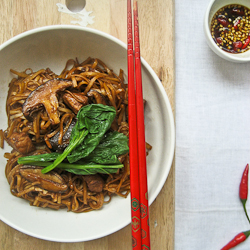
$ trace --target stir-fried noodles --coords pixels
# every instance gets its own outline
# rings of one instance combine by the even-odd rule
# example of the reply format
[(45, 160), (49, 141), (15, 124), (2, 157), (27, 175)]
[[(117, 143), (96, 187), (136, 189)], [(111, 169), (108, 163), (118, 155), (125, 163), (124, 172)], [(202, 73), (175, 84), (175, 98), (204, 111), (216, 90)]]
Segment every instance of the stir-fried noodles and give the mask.
[(101, 208), (104, 203), (110, 202), (112, 195), (115, 194), (126, 198), (130, 191), (129, 170), (129, 153), (119, 156), (119, 160), (124, 166), (115, 173), (87, 175), (79, 175), (57, 168), (46, 174), (41, 173), (41, 167), (21, 165), (17, 163), (18, 158), (27, 155), (36, 155), (63, 150), (69, 139), (67, 134), (70, 127), (75, 122), (76, 116), (80, 108), (86, 105), (94, 103), (112, 106), (116, 109), (116, 116), (110, 130), (120, 132), (128, 136), (127, 86), (124, 82), (122, 69), (118, 76), (100, 60), (93, 58), (89, 58), (80, 64), (77, 60), (69, 60), (61, 74), (57, 75), (48, 68), (39, 70), (35, 72), (31, 69), (27, 69), (23, 72), (10, 71), (17, 76), (10, 82), (6, 106), (8, 119), (8, 127), (4, 132), (0, 130), (0, 143), (3, 147), (3, 137), (13, 148), (12, 153), (5, 153), (7, 163), (5, 171), (6, 177), (10, 185), (10, 190), (13, 195), (28, 200), (32, 206), (47, 207), (55, 209), (66, 208), (70, 211), (77, 212), (85, 212)]

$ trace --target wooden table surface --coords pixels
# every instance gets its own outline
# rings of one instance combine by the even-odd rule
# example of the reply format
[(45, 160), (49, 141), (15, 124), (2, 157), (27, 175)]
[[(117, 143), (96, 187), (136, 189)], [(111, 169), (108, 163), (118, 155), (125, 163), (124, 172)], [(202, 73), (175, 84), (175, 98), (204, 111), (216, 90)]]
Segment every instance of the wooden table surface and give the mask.
[[(160, 79), (167, 93), (174, 112), (174, 31), (173, 27), (174, 5), (174, 0), (138, 0), (141, 49), (141, 56), (149, 63)], [(42, 26), (60, 24), (71, 24), (71, 21), (77, 20), (68, 14), (59, 12), (58, 11), (57, 3), (65, 4), (65, 0), (0, 0), (0, 11), (1, 15), (0, 24), (0, 44), (14, 36), (25, 31)], [(42, 249), (81, 250), (125, 250), (132, 249), (131, 242), (131, 227), (130, 225), (113, 234), (100, 239), (87, 242), (75, 243), (63, 243), (51, 242), (31, 237), (20, 232), (12, 228), (0, 221), (0, 249), (38, 250)], [(170, 250), (174, 249), (174, 164), (173, 164), (165, 185), (156, 199), (150, 207), (150, 217), (151, 249), (158, 250)], [(126, 43), (126, 16), (126, 0), (86, 0), (86, 5), (85, 10), (94, 12), (90, 16), (95, 16), (94, 23), (87, 26), (89, 27), (103, 31), (116, 37)], [(4, 166), (1, 166), (1, 172), (4, 172)]]

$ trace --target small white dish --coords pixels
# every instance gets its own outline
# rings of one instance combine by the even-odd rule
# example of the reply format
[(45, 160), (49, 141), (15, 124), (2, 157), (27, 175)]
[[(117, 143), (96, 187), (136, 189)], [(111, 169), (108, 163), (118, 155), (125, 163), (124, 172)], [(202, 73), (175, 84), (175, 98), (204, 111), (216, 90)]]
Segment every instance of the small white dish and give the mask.
[[(57, 73), (61, 72), (69, 58), (78, 58), (81, 62), (89, 56), (99, 58), (109, 66), (115, 72), (119, 72), (120, 68), (123, 69), (127, 79), (127, 45), (114, 37), (97, 30), (70, 25), (56, 25), (43, 27), (25, 32), (9, 40), (0, 46), (0, 58), (4, 58), (0, 62), (0, 129), (7, 129), (7, 116), (5, 111), (6, 99), (8, 91), (8, 84), (13, 76), (10, 72), (10, 68), (20, 71), (30, 67), (34, 70), (48, 67)], [(76, 242), (92, 240), (108, 235), (121, 229), (131, 222), (131, 207), (130, 196), (126, 199), (116, 196), (100, 210), (87, 213), (76, 214), (65, 210), (57, 211), (30, 206), (28, 201), (13, 196), (10, 192), (10, 188), (4, 173), (6, 160), (3, 156), (5, 152), (11, 152), (6, 142), (4, 150), (0, 150), (0, 219), (10, 226), (24, 233), (41, 239), (59, 242)], [(142, 74), (144, 98), (148, 102), (145, 106), (145, 121), (146, 141), (153, 146), (147, 158), (149, 205), (155, 200), (166, 180), (173, 160), (175, 140), (175, 132), (173, 114), (167, 95), (158, 77), (146, 61), (142, 59)]]
[(219, 9), (227, 5), (233, 4), (237, 4), (242, 5), (248, 8), (250, 8), (250, 1), (248, 0), (211, 0), (207, 8), (204, 19), (204, 30), (207, 42), (210, 48), (219, 56), (229, 61), (238, 63), (242, 63), (250, 61), (250, 50), (249, 50), (245, 52), (236, 54), (230, 53), (227, 52), (219, 48), (214, 41), (212, 37), (210, 29), (211, 25), (211, 22), (214, 15)]

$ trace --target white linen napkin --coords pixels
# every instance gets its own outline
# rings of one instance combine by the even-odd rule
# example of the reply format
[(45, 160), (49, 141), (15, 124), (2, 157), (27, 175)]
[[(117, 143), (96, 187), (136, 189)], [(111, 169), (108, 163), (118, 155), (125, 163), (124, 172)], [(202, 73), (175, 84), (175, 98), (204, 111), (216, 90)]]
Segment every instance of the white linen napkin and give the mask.
[[(175, 250), (209, 250), (220, 249), (240, 232), (250, 230), (250, 226), (244, 213), (239, 197), (239, 186), (242, 174), (246, 164), (250, 162), (250, 63), (240, 64), (232, 63), (218, 57), (206, 44), (203, 28), (203, 18), (210, 0), (193, 0), (187, 1), (175, 0), (175, 22), (176, 83), (176, 137), (175, 204)], [(250, 249), (250, 237), (235, 249), (242, 250)], [(250, 217), (250, 189), (249, 192), (249, 199), (246, 206)]]

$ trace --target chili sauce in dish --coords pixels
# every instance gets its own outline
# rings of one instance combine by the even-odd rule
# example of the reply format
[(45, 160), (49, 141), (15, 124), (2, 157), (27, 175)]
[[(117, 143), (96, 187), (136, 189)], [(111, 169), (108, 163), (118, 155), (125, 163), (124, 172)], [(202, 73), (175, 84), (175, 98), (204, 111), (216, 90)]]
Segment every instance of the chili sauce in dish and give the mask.
[(250, 9), (244, 6), (236, 4), (230, 4), (219, 9), (215, 14), (212, 19), (211, 26), (211, 31), (212, 37), (215, 42), (218, 46), (218, 47), (227, 52), (232, 53), (242, 53), (250, 49)]

